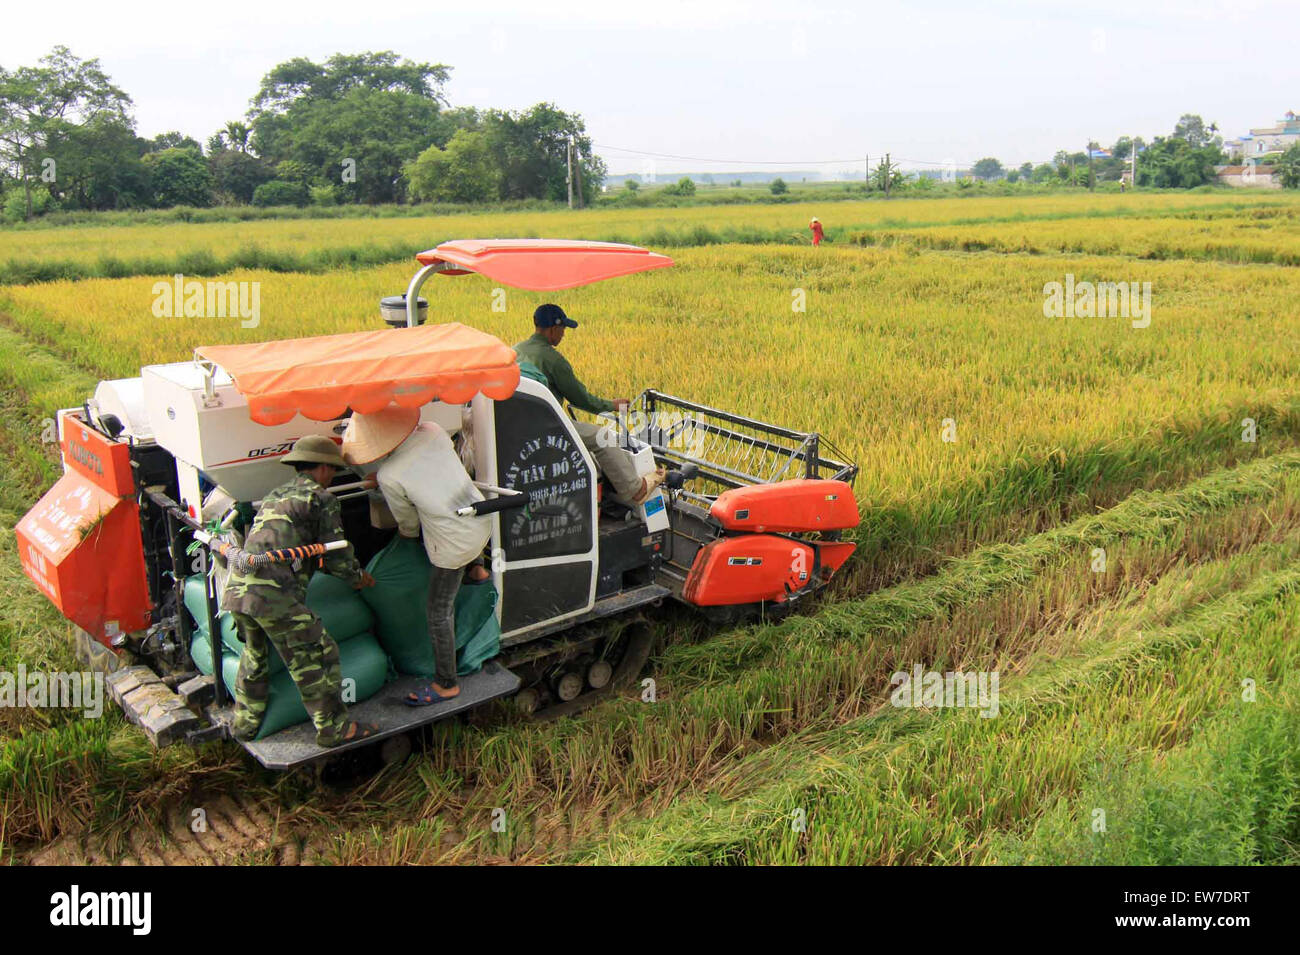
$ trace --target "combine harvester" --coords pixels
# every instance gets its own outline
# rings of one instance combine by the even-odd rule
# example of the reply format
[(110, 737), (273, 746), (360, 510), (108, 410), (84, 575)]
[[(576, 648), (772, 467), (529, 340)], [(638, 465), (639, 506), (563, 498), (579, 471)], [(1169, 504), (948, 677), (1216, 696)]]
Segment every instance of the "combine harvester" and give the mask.
[[(138, 378), (102, 382), (84, 407), (58, 412), (64, 475), (16, 527), (23, 568), (73, 625), (79, 659), (107, 671), (111, 696), (156, 745), (227, 738), (233, 704), (223, 680), (222, 640), (197, 638), (221, 632), (219, 605), (231, 537), (222, 527), (233, 503), (250, 505), (287, 478), (279, 459), (304, 434), (342, 435), (351, 412), (372, 412), (396, 402), (472, 442), (473, 477), (487, 497), (476, 509), (492, 515), (491, 564), (501, 653), (463, 681), (456, 700), (423, 709), (400, 705), (418, 679), (400, 676), (352, 707), (354, 717), (382, 725), (380, 736), (328, 750), (317, 747), (310, 722), (243, 744), (265, 767), (286, 769), (377, 741), (386, 760), (408, 754), (413, 730), (513, 693), (524, 711), (547, 717), (574, 712), (638, 677), (651, 652), (651, 629), (644, 612), (668, 598), (728, 620), (751, 611), (783, 612), (825, 585), (855, 549), (840, 533), (858, 523), (853, 464), (828, 458), (826, 440), (647, 389), (612, 432), (643, 474), (657, 466), (669, 467), (667, 483), (642, 506), (629, 511), (603, 493), (598, 471), (567, 413), (545, 385), (522, 372), (512, 349), (492, 336), (457, 323), (425, 324), (421, 288), (430, 276), (476, 273), (513, 288), (550, 292), (671, 265), (671, 259), (630, 245), (556, 240), (457, 240), (424, 253), (405, 296), (385, 299), (381, 309), (392, 328), (286, 341), (199, 347), (191, 361), (145, 367)], [(331, 489), (341, 500), (346, 534), (363, 565), (397, 532), (372, 526), (370, 491), (343, 475)]]

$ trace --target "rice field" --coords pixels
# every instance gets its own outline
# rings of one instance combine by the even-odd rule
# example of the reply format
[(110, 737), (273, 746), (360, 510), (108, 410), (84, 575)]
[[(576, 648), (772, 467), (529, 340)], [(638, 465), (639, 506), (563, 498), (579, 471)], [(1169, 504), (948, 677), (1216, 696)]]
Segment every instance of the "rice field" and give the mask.
[[(658, 621), (657, 704), (630, 695), (549, 725), (501, 713), (488, 722), (439, 726), (428, 749), (364, 785), (340, 791), (257, 772), (230, 744), (156, 752), (115, 714), (94, 723), (29, 712), (0, 720), (0, 855), (77, 861), (440, 862), (1295, 862), (1300, 813), (1295, 806), (1297, 705), (1293, 633), (1300, 616), (1300, 341), (1293, 309), (1300, 290), (1294, 196), (1218, 193), (940, 200), (496, 215), (365, 221), (309, 220), (0, 232), (0, 260), (66, 260), (95, 274), (104, 247), (123, 260), (205, 253), (218, 265), (233, 247), (256, 243), (310, 269), (237, 269), (223, 277), (260, 283), (260, 320), (154, 318), (152, 273), (0, 286), (0, 371), (7, 415), (0, 427), (0, 579), (9, 601), (0, 623), (0, 664), (69, 665), (64, 625), (18, 572), (10, 527), (59, 470), (35, 434), (55, 408), (78, 403), (99, 378), (134, 376), (142, 364), (186, 359), (198, 344), (280, 339), (377, 327), (376, 299), (403, 290), (414, 264), (307, 259), (374, 240), (413, 252), (449, 237), (493, 234), (666, 240), (675, 268), (548, 296), (509, 290), (501, 313), (484, 278), (434, 278), (425, 290), (433, 320), (459, 320), (514, 342), (527, 336), (534, 306), (555, 299), (582, 324), (563, 349), (594, 392), (628, 394), (647, 386), (825, 435), (858, 464), (859, 550), (845, 582), (806, 616), (718, 631), (674, 611)], [(913, 665), (1001, 672), (1001, 716), (890, 707), (890, 673)], [(1151, 283), (1149, 325), (1128, 317), (1046, 317), (1044, 286), (1069, 281)], [(198, 800), (232, 819), (227, 838), (196, 845), (177, 822)], [(1121, 836), (1102, 845), (1088, 838), (1088, 811), (1107, 804)], [(828, 221), (835, 243), (811, 250), (801, 236), (812, 213)], [(1243, 675), (1261, 690), (1253, 710), (1238, 703)], [(516, 822), (503, 834), (487, 825), (494, 807)], [(1161, 842), (1171, 825), (1196, 834)], [(1263, 754), (1245, 769), (1233, 754)]]
[(1175, 219), (1137, 214), (1108, 222), (1111, 228), (1078, 228), (1078, 224), (1060, 219), (1013, 223), (990, 223), (959, 227), (944, 225), (908, 229), (886, 228), (852, 233), (850, 240), (861, 244), (945, 250), (1040, 254), (1067, 253), (1143, 258), (1218, 261), (1242, 264), (1268, 263), (1290, 266), (1300, 265), (1300, 209), (1288, 205), (1250, 210), (1220, 209), (1193, 212)]
[(0, 284), (83, 278), (176, 273), (207, 275), (243, 268), (317, 272), (402, 261), (447, 239), (469, 237), (563, 237), (630, 242), (664, 248), (739, 242), (749, 244), (808, 244), (807, 220), (817, 214), (827, 226), (829, 242), (841, 241), (863, 230), (921, 228), (931, 226), (1139, 217), (1153, 212), (1158, 218), (1268, 213), (1293, 214), (1300, 205), (1292, 194), (1244, 198), (1231, 192), (1178, 194), (1075, 194), (1004, 198), (860, 200), (722, 206), (460, 214), (424, 217), (270, 220), (188, 224), (9, 228), (0, 230)]

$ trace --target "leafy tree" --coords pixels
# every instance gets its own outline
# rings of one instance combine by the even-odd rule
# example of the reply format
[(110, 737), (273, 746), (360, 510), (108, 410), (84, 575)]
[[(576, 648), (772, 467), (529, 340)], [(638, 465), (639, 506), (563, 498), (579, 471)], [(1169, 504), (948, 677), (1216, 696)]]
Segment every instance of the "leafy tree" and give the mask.
[(338, 204), (339, 200), (337, 187), (330, 185), (317, 185), (309, 188), (311, 205), (322, 206), (333, 206)]
[(1034, 165), (1030, 162), (1026, 161), (1018, 168), (1019, 178), (1029, 181), (1034, 174)]
[(540, 198), (563, 202), (567, 196), (568, 142), (573, 140), (574, 162), (581, 189), (582, 204), (588, 204), (594, 200), (606, 171), (603, 161), (593, 153), (591, 141), (585, 130), (585, 123), (579, 115), (566, 113), (549, 103), (541, 103), (521, 112), (492, 110), (482, 115), (482, 124), (501, 172), (500, 199)]
[(230, 149), (241, 153), (248, 153), (250, 149), (251, 127), (239, 121), (229, 121), (219, 134)]
[(998, 159), (990, 157), (979, 159), (972, 167), (972, 174), (977, 178), (983, 180), (990, 180), (1000, 178), (1005, 174), (1005, 170)]
[(661, 190), (664, 195), (685, 196), (693, 196), (696, 192), (696, 184), (688, 177), (682, 177), (674, 184), (665, 187)]
[(130, 126), (127, 109), (132, 101), (124, 92), (112, 84), (96, 59), (82, 61), (60, 44), (39, 61), (38, 67), (21, 67), (11, 72), (0, 67), (0, 166), (21, 182), (25, 200), (25, 216), (31, 217), (33, 181), (41, 171), (51, 137), (66, 134), (68, 127), (83, 125), (97, 118), (110, 117)]
[(903, 186), (906, 180), (906, 175), (898, 168), (897, 164), (882, 162), (872, 172), (870, 187), (880, 191), (886, 191), (886, 181), (888, 181), (889, 190), (895, 190)]
[(188, 149), (201, 154), (202, 148), (198, 141), (177, 131), (170, 131), (155, 136), (149, 146), (149, 151), (155, 152), (173, 148), (181, 148)]
[[(402, 196), (402, 168), (430, 145), (445, 145), (454, 130), (439, 115), (446, 102), (441, 91), (450, 74), (449, 67), (400, 59), (391, 51), (350, 55), (336, 54), (320, 65), (302, 57), (278, 65), (264, 77), (250, 109), (251, 148), (273, 164), (289, 159), (304, 163), (314, 181), (346, 185), (358, 201), (375, 202), (394, 201)], [(346, 160), (356, 173), (356, 182), (343, 182)]]
[(1052, 164), (1044, 163), (1033, 168), (1032, 175), (1032, 181), (1039, 184), (1048, 182), (1051, 179), (1056, 177), (1056, 169)]
[(207, 164), (197, 152), (189, 149), (172, 148), (146, 154), (143, 161), (148, 170), (152, 205), (161, 208), (182, 205), (201, 207), (210, 205), (212, 200), (213, 179)]
[(222, 148), (210, 154), (208, 161), (213, 180), (213, 189), (219, 201), (226, 203), (250, 203), (257, 187), (275, 178), (276, 174), (264, 161), (245, 152), (227, 148)]
[(481, 131), (473, 132), (461, 129), (454, 134), (445, 149), (433, 144), (405, 168), (412, 198), (440, 202), (488, 202), (496, 199), (500, 192), (501, 171), (495, 160), (488, 135)]
[(788, 191), (788, 186), (782, 178), (778, 177), (772, 180), (769, 186), (770, 191), (774, 195), (785, 195)]
[(149, 172), (141, 158), (148, 144), (138, 137), (127, 123), (114, 116), (100, 115), (80, 125), (67, 125), (52, 133), (46, 147), (50, 156), (55, 160), (53, 181), (45, 185), (62, 208), (92, 210), (138, 208), (148, 206), (152, 199)]
[(1224, 157), (1221, 147), (1213, 142), (1202, 147), (1194, 147), (1187, 140), (1180, 137), (1171, 136), (1167, 138), (1158, 137), (1144, 152), (1138, 166), (1139, 185), (1149, 185), (1161, 188), (1191, 188), (1214, 181), (1215, 175), (1214, 166), (1222, 162)]
[(1217, 144), (1222, 146), (1222, 139), (1216, 135), (1218, 131), (1217, 123), (1207, 126), (1199, 115), (1191, 114), (1185, 114), (1177, 121), (1172, 137), (1183, 140), (1189, 145), (1197, 149)]
[(276, 206), (304, 206), (308, 203), (310, 196), (307, 186), (299, 182), (288, 182), (280, 180), (273, 180), (257, 187), (254, 191), (252, 199), (253, 205), (261, 207)]
[(1275, 169), (1283, 186), (1291, 189), (1300, 188), (1300, 143), (1295, 143), (1288, 148), (1278, 159), (1275, 164)]
[(640, 185), (639, 181), (633, 178), (629, 178), (625, 180), (624, 186), (630, 193), (636, 193)]
[(3, 207), (3, 219), (8, 222), (19, 222), (34, 215), (39, 216), (57, 208), (58, 204), (44, 185), (39, 185), (32, 188), (29, 194), (16, 188), (5, 196)]
[(1070, 185), (1086, 185), (1088, 173), (1088, 158), (1086, 153), (1081, 151), (1072, 153), (1062, 150), (1057, 152), (1054, 158), (1057, 177), (1063, 182)]
[(264, 77), (252, 104), (255, 112), (285, 114), (306, 102), (337, 101), (350, 92), (361, 89), (405, 94), (443, 103), (442, 87), (450, 77), (450, 68), (444, 65), (434, 65), (401, 59), (392, 51), (352, 54), (336, 54), (320, 65), (301, 57), (281, 64)]
[(306, 184), (312, 179), (312, 171), (306, 164), (299, 161), (290, 159), (281, 161), (275, 165), (275, 174), (274, 178), (282, 181)]

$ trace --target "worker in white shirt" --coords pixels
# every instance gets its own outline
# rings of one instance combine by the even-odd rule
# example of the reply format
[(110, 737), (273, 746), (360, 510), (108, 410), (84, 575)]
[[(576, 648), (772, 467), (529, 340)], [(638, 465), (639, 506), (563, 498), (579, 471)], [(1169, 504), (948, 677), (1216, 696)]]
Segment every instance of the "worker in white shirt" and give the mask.
[(429, 630), (434, 649), (436, 670), (434, 681), (407, 697), (407, 703), (418, 707), (455, 698), (460, 692), (457, 680), (454, 610), (455, 598), (468, 567), (472, 579), (481, 580), (489, 576), (479, 562), (492, 531), (489, 517), (458, 517), (455, 510), (485, 499), (469, 478), (448, 434), (434, 422), (419, 423), (419, 410), (391, 406), (372, 414), (353, 413), (343, 438), (342, 455), (351, 466), (379, 462), (375, 478), (402, 536), (416, 538), (423, 532), (424, 547), (432, 564), (427, 602)]

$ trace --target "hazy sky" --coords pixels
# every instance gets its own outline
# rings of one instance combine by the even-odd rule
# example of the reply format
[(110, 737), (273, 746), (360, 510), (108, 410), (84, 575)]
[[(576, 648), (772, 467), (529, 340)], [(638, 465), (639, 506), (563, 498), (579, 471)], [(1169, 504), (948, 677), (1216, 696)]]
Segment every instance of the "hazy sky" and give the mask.
[[(262, 75), (277, 63), (299, 55), (320, 60), (335, 52), (392, 49), (405, 57), (454, 67), (446, 92), (452, 104), (520, 108), (545, 99), (582, 114), (612, 172), (753, 169), (780, 162), (832, 172), (890, 150), (895, 159), (968, 162), (990, 154), (1010, 164), (1049, 159), (1058, 148), (1081, 150), (1090, 137), (1107, 145), (1123, 134), (1166, 134), (1182, 112), (1197, 112), (1232, 137), (1300, 108), (1300, 3), (1265, 0), (1080, 0), (1059, 4), (991, 0), (917, 3), (732, 2), (728, 0), (528, 3), (409, 3), (404, 0), (186, 3), (61, 0), (57, 5), (24, 2), (7, 5), (0, 41), (0, 66), (32, 64), (58, 42), (83, 58), (98, 57), (112, 78), (134, 99), (139, 132), (146, 136), (177, 128), (203, 142), (227, 120), (242, 117)], [(644, 157), (612, 148), (732, 161), (720, 164)]]

